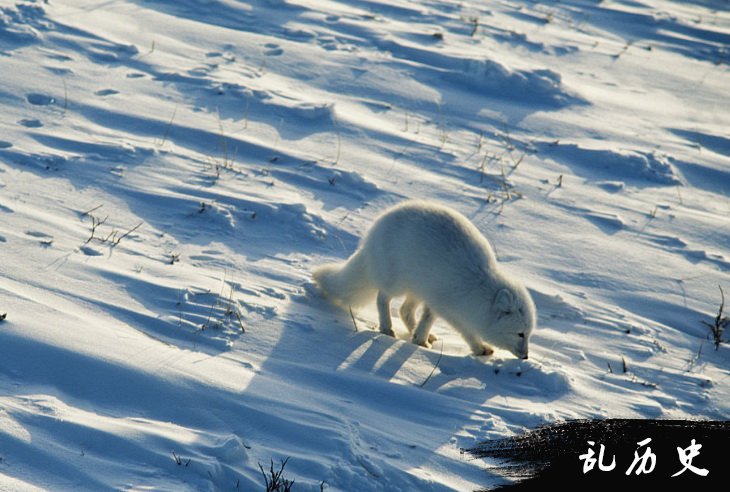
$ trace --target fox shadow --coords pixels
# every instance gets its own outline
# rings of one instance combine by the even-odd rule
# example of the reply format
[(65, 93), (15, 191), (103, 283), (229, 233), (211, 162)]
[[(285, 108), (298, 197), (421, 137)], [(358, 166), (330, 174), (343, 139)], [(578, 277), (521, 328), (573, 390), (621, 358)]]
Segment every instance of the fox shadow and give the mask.
[[(476, 483), (492, 485), (503, 482), (500, 476), (458, 459), (458, 448), (471, 448), (487, 435), (478, 435), (489, 420), (488, 414), (500, 411), (490, 403), (498, 396), (507, 396), (532, 401), (549, 402), (559, 398), (571, 389), (566, 377), (534, 361), (518, 360), (500, 352), (487, 359), (469, 355), (467, 345), (441, 322), (435, 329), (440, 338), (430, 350), (411, 343), (406, 328), (395, 318), (396, 338), (377, 332), (375, 310), (363, 309), (352, 313), (334, 306), (319, 296), (312, 284), (307, 283), (299, 295), (291, 296), (277, 316), (281, 332), (268, 357), (261, 365), (259, 373), (268, 377), (254, 377), (246, 390), (256, 394), (267, 389), (269, 377), (280, 375), (293, 385), (307, 387), (314, 401), (343, 402), (353, 412), (342, 414), (333, 408), (333, 417), (338, 421), (331, 431), (336, 434), (354, 424), (369, 431), (358, 436), (363, 443), (369, 441), (368, 457), (399, 456), (400, 467), (417, 468), (437, 459), (457, 461), (456, 468), (464, 468), (464, 475)], [(522, 427), (539, 424), (532, 413), (507, 409), (499, 414), (508, 426)], [(422, 436), (421, 445), (399, 442), (397, 434), (387, 439), (372, 437), (383, 434), (390, 435), (395, 424), (397, 431), (412, 427), (412, 435)], [(454, 447), (454, 456), (438, 452), (444, 445)], [(471, 437), (464, 437), (460, 430), (467, 428), (476, 433)], [(392, 460), (386, 459), (375, 466), (387, 468)]]
[[(513, 394), (543, 401), (554, 401), (570, 391), (567, 378), (535, 360), (520, 360), (499, 349), (492, 356), (478, 357), (471, 354), (465, 342), (445, 321), (437, 319), (433, 332), (438, 337), (430, 349), (412, 343), (410, 334), (398, 316), (398, 299), (391, 308), (395, 338), (379, 333), (377, 325), (377, 314), (373, 306), (350, 312), (332, 305), (322, 298), (313, 284), (307, 283), (302, 295), (291, 298), (287, 316), (295, 320), (300, 318), (321, 319), (324, 315), (331, 322), (321, 328), (323, 337), (328, 338), (340, 353), (349, 353), (339, 366), (343, 370), (363, 371), (373, 376), (400, 384), (412, 384), (432, 393), (454, 396), (470, 402), (480, 404), (499, 394)], [(286, 343), (286, 325), (279, 343)]]

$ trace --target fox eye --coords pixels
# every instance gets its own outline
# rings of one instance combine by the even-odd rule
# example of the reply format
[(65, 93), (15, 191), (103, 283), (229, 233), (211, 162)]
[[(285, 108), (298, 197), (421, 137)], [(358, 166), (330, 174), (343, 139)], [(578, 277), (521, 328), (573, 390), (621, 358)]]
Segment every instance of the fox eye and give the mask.
[(525, 334), (523, 333), (518, 333), (518, 335), (520, 338), (524, 338), (525, 336)]

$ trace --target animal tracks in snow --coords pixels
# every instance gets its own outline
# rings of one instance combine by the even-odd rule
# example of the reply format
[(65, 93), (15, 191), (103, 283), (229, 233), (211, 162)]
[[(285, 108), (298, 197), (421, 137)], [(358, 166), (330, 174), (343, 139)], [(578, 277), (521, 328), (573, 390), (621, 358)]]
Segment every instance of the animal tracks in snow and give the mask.
[[(706, 326), (718, 312), (720, 283), (727, 293), (730, 144), (727, 100), (730, 23), (724, 0), (677, 1), (385, 0), (310, 1), (234, 0), (69, 0), (50, 2), (16, 0), (0, 6), (0, 251), (0, 314), (9, 312), (0, 332), (0, 391), (1, 447), (14, 479), (98, 489), (123, 484), (131, 488), (253, 490), (262, 485), (258, 465), (292, 456), (284, 474), (304, 490), (386, 490), (471, 490), (494, 487), (498, 479), (458, 452), (485, 438), (498, 438), (556, 420), (613, 416), (716, 419), (728, 415), (727, 347), (712, 351)], [(524, 279), (537, 304), (539, 320), (525, 362), (498, 351), (491, 358), (472, 357), (458, 335), (437, 321), (438, 340), (430, 350), (370, 330), (378, 318), (373, 309), (339, 310), (325, 302), (310, 282), (314, 266), (348, 257), (379, 212), (408, 197), (435, 200), (459, 209), (490, 239), (510, 272)]]

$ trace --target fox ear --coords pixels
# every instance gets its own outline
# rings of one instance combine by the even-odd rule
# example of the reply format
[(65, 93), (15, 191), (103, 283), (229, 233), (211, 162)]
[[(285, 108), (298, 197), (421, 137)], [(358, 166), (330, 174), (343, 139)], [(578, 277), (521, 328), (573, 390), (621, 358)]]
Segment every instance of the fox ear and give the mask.
[(509, 312), (513, 308), (514, 304), (514, 297), (512, 293), (507, 289), (500, 289), (497, 293), (495, 297), (495, 305), (498, 312), (503, 313)]

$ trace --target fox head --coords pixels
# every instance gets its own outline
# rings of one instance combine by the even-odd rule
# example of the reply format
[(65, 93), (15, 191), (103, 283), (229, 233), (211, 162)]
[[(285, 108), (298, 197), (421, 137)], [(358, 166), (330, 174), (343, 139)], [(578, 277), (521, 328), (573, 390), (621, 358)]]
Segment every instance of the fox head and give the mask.
[(511, 285), (497, 290), (490, 304), (490, 324), (487, 328), (489, 342), (498, 347), (507, 350), (520, 359), (527, 359), (529, 352), (529, 340), (536, 323), (536, 310), (528, 290), (520, 285)]

